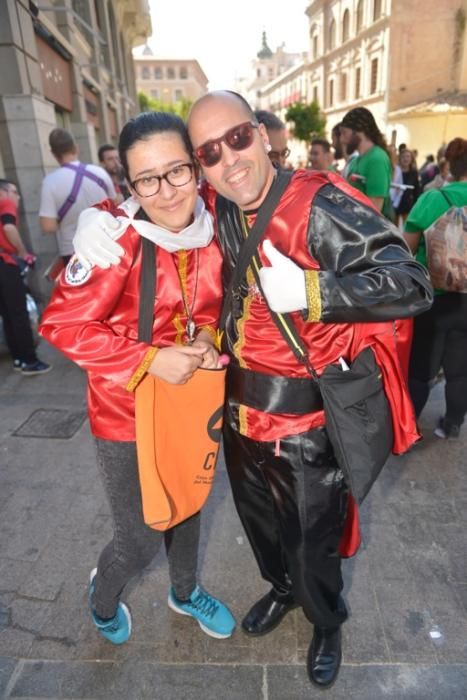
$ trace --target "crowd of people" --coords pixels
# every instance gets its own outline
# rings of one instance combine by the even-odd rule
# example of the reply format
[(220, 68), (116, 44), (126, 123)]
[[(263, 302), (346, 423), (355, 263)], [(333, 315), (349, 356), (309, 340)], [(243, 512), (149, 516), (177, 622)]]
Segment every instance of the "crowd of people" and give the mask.
[[(313, 626), (306, 664), (310, 683), (328, 689), (338, 676), (342, 655), (341, 627), (348, 615), (342, 592), (341, 558), (358, 550), (358, 508), (327, 433), (323, 400), (313, 378), (331, 364), (348, 370), (361, 352), (371, 347), (382, 376), (393, 425), (393, 452), (402, 454), (420, 438), (417, 422), (434, 380), (442, 369), (446, 380), (446, 411), (435, 428), (438, 438), (457, 438), (467, 410), (467, 308), (462, 291), (432, 288), (424, 233), (453, 208), (467, 207), (467, 141), (459, 137), (417, 171), (416, 154), (405, 145), (392, 153), (368, 108), (352, 108), (332, 131), (332, 142), (317, 137), (310, 145), (310, 166), (284, 175), (289, 152), (285, 124), (267, 111), (254, 111), (240, 95), (226, 90), (206, 94), (193, 105), (186, 125), (175, 115), (144, 112), (124, 125), (117, 149), (107, 144), (99, 150), (100, 167), (80, 163), (73, 136), (61, 128), (53, 131), (49, 141), (60, 168), (44, 180), (40, 215), (43, 232), (56, 234), (64, 265), (41, 323), (41, 334), (87, 372), (89, 416), (103, 482), (113, 519), (114, 535), (102, 552), (88, 582), (91, 619), (102, 637), (118, 645), (131, 638), (131, 612), (124, 601), (126, 585), (148, 565), (164, 540), (170, 568), (169, 608), (195, 619), (207, 635), (229, 638), (237, 625), (228, 607), (199, 586), (197, 568), (200, 512), (164, 533), (145, 523), (139, 483), (134, 393), (144, 376), (151, 375), (173, 385), (186, 385), (198, 371), (220, 368), (220, 352), (229, 357), (223, 430), (225, 461), (235, 504), (262, 576), (271, 588), (245, 613), (240, 626), (250, 636), (268, 634), (293, 608), (300, 607)], [(155, 270), (150, 341), (140, 338), (143, 262), (149, 245)], [(20, 257), (27, 252), (7, 227), (4, 235)], [(286, 338), (285, 327), (304, 350), (303, 361)], [(265, 232), (255, 249), (250, 244), (263, 226)], [(12, 358), (24, 361), (11, 344)]]
[[(467, 206), (467, 141), (459, 137), (437, 150), (436, 159), (430, 153), (419, 170), (416, 161), (417, 151), (402, 143), (397, 148), (388, 146), (370, 110), (360, 107), (349, 111), (332, 132), (335, 159), (331, 167), (313, 157), (314, 147), (312, 141), (310, 151), (310, 165), (321, 170), (335, 169), (357, 189), (365, 193), (381, 213), (397, 225), (417, 260), (430, 268), (424, 234), (453, 207), (458, 209)], [(458, 288), (434, 288), (435, 298), (432, 308), (415, 318), (409, 363), (408, 383), (417, 418), (425, 405), (431, 388), (441, 374), (445, 381), (446, 408), (434, 431), (439, 438), (458, 437), (467, 409), (467, 317), (465, 285), (467, 270), (463, 246), (457, 253), (459, 282)]]
[[(42, 182), (39, 215), (40, 226), (43, 233), (55, 235), (59, 256), (49, 268), (53, 279), (69, 261), (73, 253), (73, 238), (80, 213), (88, 207), (105, 198), (110, 198), (117, 204), (128, 198), (129, 194), (117, 148), (110, 144), (103, 144), (98, 151), (99, 165), (81, 163), (79, 156), (79, 148), (71, 132), (62, 128), (54, 128), (49, 135), (49, 144), (51, 152), (59, 167), (47, 175)], [(0, 183), (0, 315), (2, 319), (4, 340), (11, 356), (13, 369), (25, 376), (41, 375), (50, 371), (52, 366), (37, 357), (33, 332), (27, 306), (27, 287), (24, 276), (34, 265), (36, 257), (26, 249), (19, 230), (19, 209), (20, 195), (17, 184), (13, 181), (2, 179)]]

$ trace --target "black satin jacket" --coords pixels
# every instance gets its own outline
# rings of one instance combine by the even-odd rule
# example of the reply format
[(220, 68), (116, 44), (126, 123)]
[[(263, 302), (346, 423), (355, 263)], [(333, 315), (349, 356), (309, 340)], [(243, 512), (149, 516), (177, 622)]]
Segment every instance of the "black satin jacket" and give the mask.
[[(318, 270), (321, 301), (321, 322), (331, 323), (377, 322), (412, 317), (429, 309), (433, 300), (433, 291), (426, 269), (414, 259), (397, 228), (368, 204), (366, 197), (349, 185), (337, 175), (298, 170), (294, 175), (269, 224), (265, 237), (270, 237), (270, 232), (275, 226), (284, 243), (281, 251), (303, 267)], [(243, 239), (240, 212), (235, 204), (218, 195), (216, 199), (216, 214), (220, 243), (224, 254), (223, 283), (227, 290)], [(225, 326), (224, 341), (225, 349), (231, 351), (238, 337), (237, 321), (243, 314), (242, 305), (231, 298), (224, 302), (230, 307)], [(248, 284), (244, 279), (240, 291), (241, 300), (249, 294)], [(303, 264), (304, 254), (309, 258), (311, 264)], [(292, 232), (306, 229), (297, 236)]]

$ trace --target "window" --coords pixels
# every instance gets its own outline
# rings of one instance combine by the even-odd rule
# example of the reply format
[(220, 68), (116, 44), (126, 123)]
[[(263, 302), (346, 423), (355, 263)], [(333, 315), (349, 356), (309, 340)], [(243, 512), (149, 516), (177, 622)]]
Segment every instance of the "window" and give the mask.
[(98, 3), (94, 0), (94, 7), (97, 24), (99, 28), (99, 29), (102, 33), (103, 18), (101, 15), (103, 8), (99, 8), (99, 3)]
[(149, 80), (151, 76), (150, 75), (150, 68), (147, 66), (143, 66), (141, 70), (141, 78), (144, 80)]
[(318, 57), (318, 35), (316, 34), (312, 39), (312, 58), (315, 59)]
[(151, 97), (158, 100), (159, 98), (159, 90), (157, 89), (151, 89)]
[(174, 92), (174, 101), (177, 102), (181, 101), (183, 98), (183, 90), (181, 89), (175, 89)]
[(349, 37), (349, 36), (350, 14), (348, 9), (346, 9), (343, 16), (342, 25), (342, 42), (344, 42), (348, 41)]
[(371, 62), (370, 85), (370, 94), (373, 94), (377, 92), (378, 84), (378, 58), (374, 58)]
[(374, 0), (373, 5), (373, 21), (377, 21), (381, 16), (382, 10), (382, 5), (381, 0)]
[(154, 79), (158, 80), (162, 80), (163, 75), (161, 67), (155, 67), (154, 70)]
[(271, 81), (273, 79), (274, 75), (274, 71), (273, 67), (269, 67), (268, 70), (268, 77)]
[(318, 102), (318, 87), (314, 85), (312, 94), (313, 96), (313, 102)]
[(345, 102), (347, 98), (347, 75), (346, 73), (342, 73), (340, 77), (340, 100), (341, 102)]
[(310, 29), (311, 47), (311, 57), (314, 61), (318, 56), (318, 37), (319, 31), (318, 27), (315, 22)]
[(257, 68), (256, 71), (256, 77), (259, 78), (261, 77), (261, 72), (260, 68)]
[(361, 96), (361, 68), (357, 67), (355, 71), (355, 93), (354, 95), (355, 99), (359, 99)]
[(358, 5), (357, 3), (356, 18), (356, 31), (357, 33), (361, 31), (363, 27), (363, 11), (364, 9), (363, 4), (363, 0), (359, 0)]
[(175, 71), (173, 67), (168, 67), (167, 70), (167, 77), (170, 81), (170, 79), (175, 79)]
[(114, 53), (115, 69), (118, 79), (122, 80), (123, 74), (122, 66), (121, 47), (119, 46), (117, 26), (116, 23), (115, 16), (111, 3), (108, 7), (109, 15), (109, 26), (113, 52)]
[(187, 67), (181, 65), (179, 73), (180, 79), (182, 79), (184, 80), (188, 78), (188, 72)]
[(334, 103), (334, 81), (332, 78), (329, 82), (329, 86), (328, 105), (330, 107), (332, 107)]
[(336, 24), (334, 19), (332, 19), (328, 30), (328, 46), (329, 50), (330, 50), (334, 49), (335, 45), (336, 37)]

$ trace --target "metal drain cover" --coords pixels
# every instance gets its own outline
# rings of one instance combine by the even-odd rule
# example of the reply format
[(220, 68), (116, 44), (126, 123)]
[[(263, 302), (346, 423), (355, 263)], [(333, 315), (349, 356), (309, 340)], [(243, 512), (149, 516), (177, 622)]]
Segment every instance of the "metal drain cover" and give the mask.
[(18, 429), (13, 432), (13, 436), (23, 437), (69, 439), (79, 430), (87, 416), (86, 410), (78, 411), (70, 411), (59, 409), (36, 409), (29, 417)]

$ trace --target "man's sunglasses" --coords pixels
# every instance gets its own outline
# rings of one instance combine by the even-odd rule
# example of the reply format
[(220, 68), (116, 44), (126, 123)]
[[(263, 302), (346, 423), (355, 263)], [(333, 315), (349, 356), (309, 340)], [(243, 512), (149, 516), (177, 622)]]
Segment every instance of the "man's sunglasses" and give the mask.
[(251, 146), (253, 142), (254, 134), (254, 129), (258, 128), (257, 124), (247, 121), (236, 126), (230, 129), (222, 136), (216, 139), (210, 140), (203, 144), (195, 150), (195, 156), (203, 167), (212, 167), (218, 164), (222, 156), (222, 142), (226, 143), (229, 148), (235, 151), (241, 151)]
[(287, 147), (280, 151), (276, 151), (272, 150), (268, 152), (269, 158), (273, 161), (278, 161), (281, 159), (285, 159), (289, 156), (291, 151), (288, 147)]

